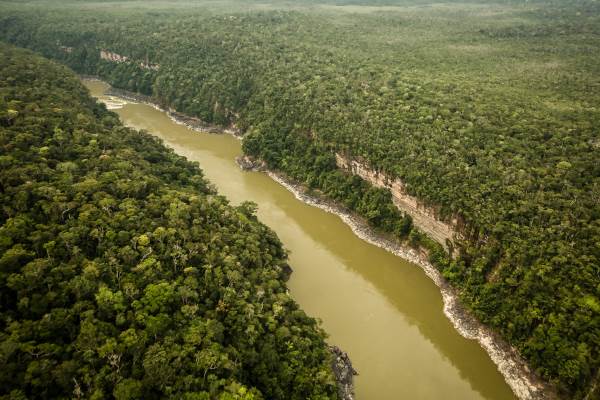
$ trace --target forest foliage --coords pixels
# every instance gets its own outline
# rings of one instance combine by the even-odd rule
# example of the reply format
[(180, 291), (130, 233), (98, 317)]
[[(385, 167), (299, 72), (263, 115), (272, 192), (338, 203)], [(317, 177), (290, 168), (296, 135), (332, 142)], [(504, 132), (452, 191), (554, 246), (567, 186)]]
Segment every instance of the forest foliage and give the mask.
[[(244, 150), (364, 216), (373, 225), (415, 245), (428, 247), (432, 262), (459, 291), (465, 304), (483, 321), (514, 345), (540, 375), (557, 384), (570, 398), (594, 397), (589, 388), (600, 386), (600, 3), (590, 0), (520, 2), (509, 0), (435, 3), (422, 6), (420, 1), (371, 1), (225, 2), (123, 2), (118, 8), (100, 3), (60, 4), (42, 9), (38, 3), (4, 6), (0, 24), (0, 38), (59, 60), (83, 74), (99, 75), (115, 86), (151, 95), (158, 102), (213, 123), (236, 125), (246, 132)], [(455, 241), (459, 256), (453, 259), (411, 226), (411, 219), (394, 208), (388, 191), (373, 188), (335, 168), (335, 152), (350, 156), (393, 178), (401, 179), (410, 193), (435, 210), (441, 220), (459, 219), (462, 238)], [(131, 58), (122, 64), (100, 59), (98, 53), (102, 48)], [(139, 63), (147, 60), (160, 66), (158, 70), (144, 69)]]
[(233, 207), (206, 182), (197, 164), (186, 161), (149, 134), (124, 127), (116, 115), (91, 98), (73, 71), (26, 51), (0, 43), (0, 399), (50, 398), (131, 399), (173, 398), (202, 400), (338, 399), (324, 333), (314, 319), (308, 317), (286, 293), (287, 255), (275, 233), (257, 220), (253, 202)]

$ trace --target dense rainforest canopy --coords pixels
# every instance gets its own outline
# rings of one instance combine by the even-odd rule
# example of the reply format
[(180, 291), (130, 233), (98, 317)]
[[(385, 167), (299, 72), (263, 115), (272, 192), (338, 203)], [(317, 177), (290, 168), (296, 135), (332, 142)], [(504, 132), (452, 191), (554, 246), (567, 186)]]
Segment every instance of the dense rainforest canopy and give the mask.
[[(54, 2), (6, 3), (0, 7), (0, 37), (66, 63), (80, 73), (98, 75), (115, 86), (153, 96), (156, 101), (207, 121), (226, 125), (233, 123), (246, 132), (244, 150), (265, 160), (269, 165), (345, 204), (382, 230), (429, 249), (432, 261), (461, 293), (463, 301), (481, 319), (514, 345), (540, 375), (556, 383), (568, 398), (599, 397), (600, 382), (600, 3), (592, 0), (538, 1), (481, 1), (434, 3), (423, 1), (337, 1), (255, 2), (87, 2)], [(408, 191), (436, 210), (439, 219), (460, 219), (460, 234), (453, 244), (459, 256), (452, 258), (412, 227), (410, 219), (394, 208), (388, 191), (376, 189), (336, 168), (335, 153), (342, 153), (405, 183)]]
[(275, 234), (256, 219), (252, 202), (233, 207), (213, 190), (196, 164), (186, 161), (148, 134), (123, 127), (115, 114), (93, 100), (72, 71), (29, 52), (0, 43), (0, 399), (50, 398), (183, 399), (335, 399), (338, 395), (330, 368), (330, 358), (322, 330), (289, 297), (284, 280), (287, 276), (286, 253)]

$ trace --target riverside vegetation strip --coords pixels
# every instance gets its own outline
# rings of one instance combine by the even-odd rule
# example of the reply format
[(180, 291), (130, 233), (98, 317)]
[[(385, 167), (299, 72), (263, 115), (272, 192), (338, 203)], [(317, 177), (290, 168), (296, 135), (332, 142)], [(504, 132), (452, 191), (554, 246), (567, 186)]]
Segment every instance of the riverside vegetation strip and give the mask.
[[(428, 249), (432, 263), (460, 292), (463, 301), (478, 318), (505, 336), (543, 377), (558, 384), (566, 397), (595, 398), (600, 364), (599, 169), (599, 7), (598, 2), (454, 3), (426, 7), (394, 6), (377, 13), (377, 7), (339, 7), (297, 6), (294, 12), (282, 11), (276, 3), (253, 8), (251, 2), (239, 13), (234, 1), (219, 9), (205, 8), (202, 1), (173, 6), (124, 2), (118, 11), (110, 11), (100, 3), (41, 9), (27, 5), (3, 4), (0, 36), (61, 60), (81, 73), (98, 74), (115, 86), (148, 94), (179, 111), (221, 126), (234, 122), (247, 133), (244, 150), (366, 217), (373, 226)], [(371, 188), (357, 177), (351, 177), (336, 169), (335, 152), (354, 158), (393, 179), (402, 179), (409, 193), (436, 209), (440, 220), (460, 219), (464, 240), (453, 240), (458, 256), (451, 260), (440, 247), (412, 229), (411, 220), (397, 211), (387, 190)], [(135, 61), (116, 63), (99, 59), (104, 48)], [(140, 67), (142, 60), (161, 66), (157, 71)]]
[(0, 209), (0, 398), (154, 398), (242, 400), (275, 399), (338, 399), (338, 394), (331, 367), (332, 359), (321, 329), (289, 298), (284, 280), (287, 275), (286, 253), (276, 235), (256, 219), (251, 202), (233, 207), (210, 187), (196, 164), (186, 161), (150, 135), (123, 127), (116, 116), (94, 101), (71, 71), (29, 52), (0, 44)]

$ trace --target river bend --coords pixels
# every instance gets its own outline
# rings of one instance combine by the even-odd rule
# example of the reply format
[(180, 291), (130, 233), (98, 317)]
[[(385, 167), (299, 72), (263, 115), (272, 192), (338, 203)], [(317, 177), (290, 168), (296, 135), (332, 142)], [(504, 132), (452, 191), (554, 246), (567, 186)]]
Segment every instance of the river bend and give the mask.
[(105, 95), (108, 85), (98, 81), (84, 81), (92, 94), (118, 114), (127, 126), (145, 130), (160, 138), (177, 153), (199, 163), (207, 178), (235, 205), (247, 199), (258, 204), (258, 216), (262, 222), (274, 229), (290, 253), (290, 263), (294, 271), (288, 283), (291, 295), (309, 315), (319, 318), (330, 336), (328, 341), (347, 351), (359, 375), (355, 378), (357, 400), (438, 400), (503, 400), (516, 399), (511, 390), (485, 351), (474, 341), (462, 337), (443, 313), (443, 302), (438, 289), (419, 267), (358, 238), (339, 217), (299, 201), (294, 195), (263, 173), (242, 171), (235, 163), (235, 157), (241, 154), (241, 142), (231, 135), (200, 133), (175, 123), (163, 112), (145, 104), (133, 103)]

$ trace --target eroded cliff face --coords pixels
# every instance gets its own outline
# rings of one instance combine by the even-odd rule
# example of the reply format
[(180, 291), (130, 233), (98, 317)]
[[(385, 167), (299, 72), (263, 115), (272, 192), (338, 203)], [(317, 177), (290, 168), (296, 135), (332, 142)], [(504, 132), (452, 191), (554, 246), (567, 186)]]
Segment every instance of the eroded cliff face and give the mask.
[(390, 190), (394, 204), (402, 211), (409, 214), (413, 220), (413, 224), (431, 238), (441, 244), (447, 249), (447, 240), (453, 241), (455, 235), (460, 235), (456, 227), (458, 224), (458, 220), (454, 219), (448, 223), (438, 219), (434, 209), (426, 206), (415, 197), (408, 194), (402, 181), (398, 179), (391, 179), (383, 174), (371, 169), (366, 165), (357, 161), (336, 153), (336, 163), (338, 167), (360, 177), (375, 186), (381, 188), (386, 188)]
[(119, 62), (124, 62), (128, 61), (129, 58), (110, 51), (105, 50), (101, 50), (100, 53), (100, 58), (107, 61), (116, 62), (121, 63)]
[[(119, 63), (130, 61), (129, 57), (125, 56), (106, 50), (100, 50), (100, 58), (106, 61), (114, 62)], [(161, 67), (157, 64), (153, 64), (146, 60), (147, 61), (142, 61), (138, 63), (141, 69), (157, 70)]]

